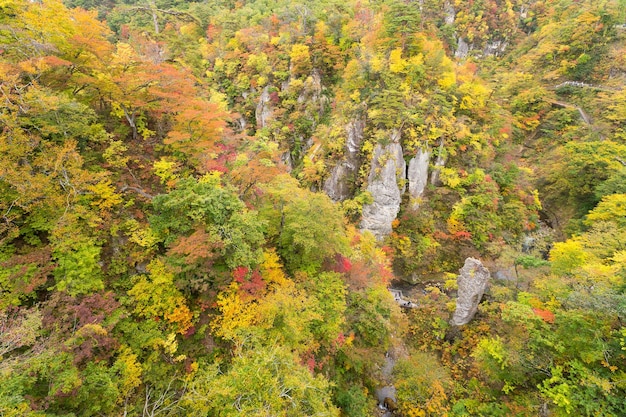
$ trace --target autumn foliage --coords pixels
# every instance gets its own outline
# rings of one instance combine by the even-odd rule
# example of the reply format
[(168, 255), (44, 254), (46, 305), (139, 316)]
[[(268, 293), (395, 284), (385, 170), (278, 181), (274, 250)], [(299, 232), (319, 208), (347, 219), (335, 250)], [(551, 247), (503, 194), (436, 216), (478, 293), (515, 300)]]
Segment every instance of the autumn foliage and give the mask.
[[(381, 403), (402, 416), (618, 416), (626, 410), (625, 249), (626, 180), (625, 5), (624, 0), (482, 1), (242, 1), (106, 0), (0, 0), (0, 416), (367, 416), (379, 411), (377, 388), (395, 386), (396, 396)], [(458, 269), (467, 257), (480, 258), (493, 275), (473, 321), (458, 328), (449, 323), (456, 306)], [(381, 205), (380, 193), (399, 192), (399, 210), (388, 235), (377, 238), (360, 228), (362, 214)], [(395, 171), (397, 190), (376, 190), (371, 183), (381, 174), (371, 159), (392, 140), (398, 142), (408, 169)], [(421, 195), (409, 196), (417, 155), (427, 155), (420, 174)], [(402, 287), (408, 305), (387, 290)]]

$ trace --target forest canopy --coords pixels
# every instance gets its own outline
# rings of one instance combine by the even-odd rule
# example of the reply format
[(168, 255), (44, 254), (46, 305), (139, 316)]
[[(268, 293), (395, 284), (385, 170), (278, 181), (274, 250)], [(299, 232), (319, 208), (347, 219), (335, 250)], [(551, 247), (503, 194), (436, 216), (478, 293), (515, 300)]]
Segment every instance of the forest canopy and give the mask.
[[(497, 0), (235, 1), (123, 0), (0, 0), (0, 378), (0, 416), (383, 416), (626, 416), (626, 2), (622, 0)], [(480, 259), (492, 274), (473, 321), (459, 326), (451, 321), (460, 291), (456, 275), (468, 257)], [(388, 289), (403, 289), (403, 300)]]

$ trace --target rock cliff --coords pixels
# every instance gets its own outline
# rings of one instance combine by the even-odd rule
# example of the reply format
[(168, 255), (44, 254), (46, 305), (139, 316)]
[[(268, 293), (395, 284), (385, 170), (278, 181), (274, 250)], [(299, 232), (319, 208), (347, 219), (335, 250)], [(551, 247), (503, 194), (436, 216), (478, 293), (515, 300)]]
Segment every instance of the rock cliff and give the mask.
[(363, 138), (363, 133), (365, 126), (365, 121), (357, 119), (349, 123), (346, 127), (347, 138), (346, 145), (346, 149), (344, 157), (336, 166), (331, 169), (330, 175), (324, 183), (323, 188), (327, 195), (335, 201), (342, 201), (352, 196), (354, 183), (359, 167), (359, 153)]
[(400, 208), (401, 199), (405, 186), (399, 186), (399, 182), (403, 184), (405, 179), (406, 165), (403, 156), (403, 152), (400, 142), (400, 132), (394, 129), (390, 136), (390, 142), (386, 145), (377, 144), (374, 150), (368, 182), (367, 190), (371, 193), (374, 200), (372, 204), (363, 205), (361, 228), (370, 231), (380, 240), (390, 233), (392, 229), (391, 223), (396, 217)]
[(271, 99), (269, 91), (269, 86), (266, 86), (263, 90), (259, 98), (255, 113), (256, 120), (258, 128), (266, 127), (269, 120), (272, 117), (273, 111), (270, 101)]
[(409, 161), (409, 165), (407, 170), (408, 188), (409, 194), (411, 198), (411, 206), (415, 209), (419, 207), (419, 200), (423, 194), (428, 181), (428, 170), (431, 153), (429, 149), (426, 148), (417, 150), (416, 156)]
[(444, 142), (442, 138), (440, 141), (439, 148), (437, 153), (437, 157), (434, 163), (434, 167), (432, 171), (430, 180), (432, 185), (437, 186), (442, 186), (441, 182), (439, 178), (440, 169), (445, 166), (446, 160), (444, 154)]

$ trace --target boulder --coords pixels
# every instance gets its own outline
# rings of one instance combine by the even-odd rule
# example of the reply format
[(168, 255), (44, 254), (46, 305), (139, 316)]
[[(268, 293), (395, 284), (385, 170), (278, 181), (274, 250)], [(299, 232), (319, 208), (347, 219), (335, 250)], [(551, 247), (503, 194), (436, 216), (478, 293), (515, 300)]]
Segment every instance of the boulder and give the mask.
[(490, 271), (478, 260), (470, 257), (466, 259), (464, 266), (460, 269), (460, 273), (457, 278), (458, 292), (456, 307), (451, 323), (458, 326), (464, 325), (470, 322), (476, 313), (481, 299), (488, 284), (490, 277)]
[(386, 397), (383, 402), (384, 407), (389, 411), (393, 413), (398, 409), (396, 402), (390, 397)]
[(422, 279), (418, 273), (414, 272), (408, 275), (404, 274), (398, 277), (405, 282), (410, 284), (415, 285), (421, 282), (423, 280)]

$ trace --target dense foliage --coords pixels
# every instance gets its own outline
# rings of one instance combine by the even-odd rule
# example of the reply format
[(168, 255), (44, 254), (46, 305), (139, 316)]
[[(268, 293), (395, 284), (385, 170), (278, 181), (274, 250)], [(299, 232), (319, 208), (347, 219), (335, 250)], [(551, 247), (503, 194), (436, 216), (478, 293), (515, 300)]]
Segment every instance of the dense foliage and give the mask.
[[(367, 416), (376, 414), (375, 388), (393, 383), (397, 390), (397, 416), (626, 415), (626, 3), (622, 0), (490, 0), (250, 1), (108, 0), (0, 0), (0, 416)], [(358, 228), (364, 205), (372, 203), (367, 183), (376, 172), (372, 154), (397, 137), (407, 162), (425, 149), (432, 153), (429, 181), (421, 198), (405, 197), (391, 234), (380, 241)], [(481, 258), (495, 277), (474, 321), (458, 328), (448, 324), (455, 307), (455, 274), (467, 256)], [(348, 157), (359, 161), (349, 183), (350, 197), (337, 203), (322, 192), (329, 177)], [(411, 292), (419, 308), (402, 311), (386, 288), (397, 278), (419, 283)], [(397, 359), (392, 374), (384, 369), (388, 351)], [(362, 126), (360, 142), (354, 142), (354, 126)]]

